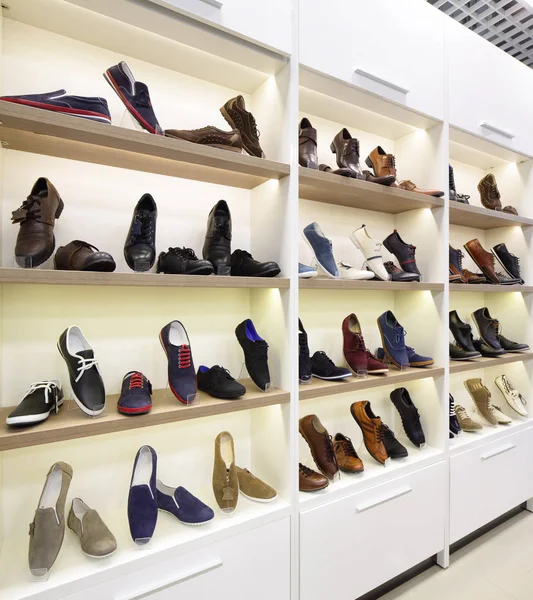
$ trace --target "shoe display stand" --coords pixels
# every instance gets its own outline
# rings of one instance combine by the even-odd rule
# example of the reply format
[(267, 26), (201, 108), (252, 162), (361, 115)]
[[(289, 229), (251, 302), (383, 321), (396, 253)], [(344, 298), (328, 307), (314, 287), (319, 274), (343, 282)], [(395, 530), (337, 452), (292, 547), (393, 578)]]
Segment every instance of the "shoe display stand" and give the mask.
[[(68, 93), (107, 97), (115, 127), (5, 102), (0, 103), (1, 240), (0, 257), (0, 596), (15, 600), (113, 600), (199, 598), (278, 600), (353, 600), (430, 557), (446, 568), (450, 544), (533, 496), (533, 424), (529, 418), (448, 439), (448, 394), (471, 412), (472, 403), (462, 381), (480, 376), (496, 399), (495, 376), (504, 373), (531, 403), (533, 396), (533, 352), (454, 363), (448, 359), (448, 311), (454, 308), (469, 324), (471, 312), (484, 305), (502, 322), (504, 335), (533, 345), (533, 211), (528, 200), (533, 190), (533, 126), (521, 103), (508, 126), (472, 92), (467, 116), (457, 110), (465, 69), (453, 62), (485, 53), (499, 70), (509, 72), (508, 90), (533, 90), (533, 74), (514, 60), (459, 26), (422, 0), (358, 2), (356, 37), (343, 0), (274, 1), (228, 0), (216, 3), (198, 0), (7, 0), (0, 16), (0, 93), (17, 94), (68, 87)], [(234, 437), (236, 462), (274, 486), (279, 496), (273, 503), (254, 503), (241, 496), (234, 515), (217, 512), (214, 520), (204, 527), (188, 527), (161, 513), (150, 546), (139, 550), (130, 538), (126, 508), (133, 460), (139, 447), (148, 443), (158, 452), (163, 480), (183, 486), (215, 508), (212, 479), (214, 438), (225, 429)], [(221, 198), (229, 203), (233, 221), (232, 248), (249, 249), (259, 260), (276, 260), (282, 273), (274, 278), (168, 275), (131, 272), (122, 253), (133, 207), (143, 193), (151, 193), (158, 204), (157, 253), (177, 244), (201, 250), (208, 211)], [(28, 530), (48, 468), (56, 461), (69, 462), (74, 472), (69, 497), (80, 496), (97, 509), (118, 540), (114, 556), (98, 562), (83, 555), (69, 530), (47, 582), (29, 581)], [(202, 393), (191, 406), (182, 406), (165, 392), (167, 364), (157, 336), (163, 324), (178, 318), (188, 329), (195, 366), (221, 364), (238, 378), (243, 356), (233, 330), (248, 317), (268, 343), (272, 388), (263, 393), (246, 380), (247, 394), (238, 401), (217, 400)], [(390, 309), (407, 331), (406, 343), (436, 360), (434, 366), (334, 382), (315, 379), (308, 385), (298, 385), (298, 316), (307, 330), (311, 352), (322, 349), (338, 364), (343, 364), (341, 323), (348, 313), (357, 314), (368, 349), (382, 346), (376, 319)], [(121, 103), (101, 77), (106, 68), (124, 59), (142, 81), (150, 82), (151, 98), (163, 127), (189, 129), (211, 125), (228, 129), (218, 109), (230, 98), (241, 93), (258, 122), (265, 159), (149, 134), (128, 126)], [(55, 229), (56, 247), (81, 237), (113, 254), (116, 273), (54, 271), (52, 259), (36, 269), (14, 268), (13, 251), (17, 230), (9, 218), (37, 177), (47, 176), (59, 190), (66, 207)], [(69, 399), (68, 372), (55, 346), (61, 331), (77, 323), (93, 343), (106, 388), (107, 410), (96, 420), (66, 407), (35, 428), (11, 431), (2, 423), (32, 381), (60, 379)], [(336, 259), (360, 267), (364, 259), (348, 237), (361, 224), (380, 242), (395, 229), (415, 247), (420, 283), (297, 278), (297, 261), (309, 264), (313, 256), (301, 230), (315, 220), (332, 242)], [(399, 176), (425, 188), (448, 189), (448, 164), (454, 165), (457, 190), (471, 196), (469, 205), (299, 167), (298, 162), (298, 121), (307, 116), (317, 130), (319, 162), (336, 167), (329, 143), (343, 126), (360, 142), (362, 160), (378, 144), (395, 155)], [(365, 466), (363, 474), (340, 474), (325, 490), (308, 494), (298, 491), (298, 462), (316, 468), (306, 443), (298, 433), (298, 418), (315, 413), (330, 432), (349, 436)], [(521, 259), (524, 286), (454, 285), (448, 283), (448, 244), (458, 248), (476, 236), (486, 249), (502, 241)], [(409, 451), (409, 457), (380, 465), (368, 455), (349, 405), (367, 399)], [(154, 383), (153, 408), (147, 416), (125, 417), (115, 410), (123, 375), (138, 368)], [(408, 442), (389, 393), (406, 386), (419, 412), (427, 441), (420, 450)], [(514, 205), (520, 216), (485, 210), (479, 203), (476, 182), (490, 171), (496, 175), (504, 204)], [(394, 61), (369, 53), (378, 32), (389, 43)], [(480, 128), (479, 119), (515, 136), (505, 137)], [(477, 52), (459, 52), (463, 37)], [(476, 270), (466, 255), (465, 268)]]

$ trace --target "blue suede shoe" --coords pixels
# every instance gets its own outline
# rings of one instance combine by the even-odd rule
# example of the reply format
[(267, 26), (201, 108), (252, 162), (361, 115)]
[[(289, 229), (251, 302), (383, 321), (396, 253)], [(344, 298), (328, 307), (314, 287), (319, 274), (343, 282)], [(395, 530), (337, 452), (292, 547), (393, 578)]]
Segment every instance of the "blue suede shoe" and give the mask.
[(317, 276), (317, 271), (313, 268), (309, 266), (305, 265), (301, 263), (298, 263), (298, 277), (301, 278), (312, 278)]
[(141, 447), (137, 453), (134, 464), (128, 500), (128, 518), (131, 536), (135, 543), (141, 545), (148, 543), (152, 536), (156, 526), (158, 513), (156, 482), (157, 458), (156, 451), (151, 447), (147, 445)]
[[(430, 357), (423, 356), (418, 354), (412, 347), (406, 346), (407, 353), (410, 367), (422, 367), (429, 366), (434, 364), (434, 360)], [(387, 362), (387, 359), (384, 352), (383, 348), (379, 347), (376, 355), (379, 360)]]
[(117, 405), (118, 412), (128, 415), (138, 415), (148, 413), (152, 407), (152, 386), (150, 382), (141, 372), (135, 371), (131, 371), (125, 375), (123, 379), (121, 393)]
[(377, 320), (378, 327), (381, 335), (384, 353), (390, 363), (394, 364), (399, 369), (409, 367), (409, 359), (405, 343), (405, 331), (396, 319), (391, 311), (386, 311)]
[(214, 518), (214, 511), (184, 488), (180, 486), (175, 488), (164, 485), (160, 480), (157, 480), (157, 502), (159, 510), (172, 514), (182, 523), (195, 526), (206, 524)]
[(189, 404), (194, 401), (197, 391), (197, 381), (196, 374), (193, 362), (189, 340), (187, 333), (181, 322), (175, 320), (165, 326), (160, 333), (160, 342), (167, 356), (168, 364), (168, 382), (171, 389), (176, 398), (183, 404)]
[(319, 265), (330, 278), (339, 278), (340, 276), (332, 250), (332, 242), (325, 237), (319, 226), (315, 221), (303, 229), (304, 237), (311, 247)]

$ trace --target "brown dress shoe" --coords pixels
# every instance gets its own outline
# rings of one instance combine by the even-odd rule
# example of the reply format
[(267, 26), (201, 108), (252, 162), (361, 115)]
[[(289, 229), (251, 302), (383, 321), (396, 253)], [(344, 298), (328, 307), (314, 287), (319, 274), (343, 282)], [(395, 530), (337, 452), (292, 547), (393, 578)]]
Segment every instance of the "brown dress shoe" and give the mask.
[(443, 197), (445, 192), (433, 189), (426, 190), (418, 188), (412, 181), (408, 180), (404, 180), (399, 183), (399, 187), (405, 190), (423, 194), (426, 195), (436, 197)]
[(477, 238), (476, 238), (464, 244), (464, 247), (472, 259), (480, 269), (487, 279), (489, 283), (500, 284), (500, 280), (495, 271), (495, 260), (493, 254), (484, 250)]
[(462, 267), (462, 260), (464, 256), (460, 249), (456, 249), (449, 245), (449, 283), (470, 283), (468, 284), (483, 283), (487, 282), (484, 276), (477, 275)]
[(509, 205), (508, 205), (504, 207), (502, 211), (511, 214), (519, 216), (517, 210), (513, 207)]
[(351, 439), (340, 433), (337, 433), (334, 438), (334, 449), (338, 465), (340, 470), (349, 473), (357, 473), (364, 471), (363, 461), (358, 456), (354, 448)]
[(373, 414), (369, 401), (361, 401), (351, 404), (350, 411), (353, 417), (361, 429), (365, 446), (370, 455), (378, 462), (383, 465), (388, 457), (384, 444), (384, 425), (379, 417)]
[(386, 153), (381, 146), (377, 146), (368, 156), (365, 161), (368, 167), (374, 171), (375, 176), (379, 177), (388, 176), (393, 176), (395, 180), (391, 187), (398, 187), (399, 185), (396, 179), (397, 175), (394, 155)]
[(299, 490), (302, 492), (311, 492), (321, 490), (325, 488), (329, 485), (329, 480), (324, 476), (307, 467), (301, 463), (299, 463)]
[(52, 254), (55, 248), (54, 226), (55, 222), (61, 215), (64, 205), (56, 189), (48, 179), (41, 177), (35, 183), (30, 194), (18, 209), (12, 212), (12, 224), (20, 224), (15, 247), (15, 258), (18, 265), (27, 268), (36, 267), (44, 263)]
[(345, 168), (335, 170), (335, 171), (328, 165), (321, 163), (319, 166), (319, 170), (325, 172), (333, 173), (339, 175), (347, 177), (351, 177), (352, 175), (351, 171), (349, 169)]
[(78, 240), (75, 240), (65, 246), (58, 248), (54, 257), (54, 265), (56, 270), (98, 271), (99, 272), (111, 272), (115, 270), (116, 266), (115, 262), (111, 255), (105, 252), (101, 252), (94, 246), (86, 242)]
[(502, 209), (502, 205), (500, 199), (500, 195), (494, 175), (490, 173), (480, 180), (477, 187), (480, 194), (481, 203), (485, 208), (498, 211)]
[(299, 128), (299, 163), (301, 166), (317, 170), (318, 168), (317, 139), (317, 130), (312, 125), (308, 118), (303, 118), (300, 123)]
[(194, 143), (223, 149), (241, 153), (243, 148), (243, 142), (240, 134), (238, 130), (234, 130), (227, 132), (221, 130), (213, 126), (207, 126), (199, 129), (189, 130), (181, 130), (171, 129), (165, 130), (165, 136), (171, 138), (180, 139)]
[(239, 131), (242, 138), (243, 147), (248, 154), (261, 158), (265, 158), (265, 155), (259, 143), (259, 134), (255, 119), (252, 114), (246, 110), (244, 97), (240, 95), (229, 100), (220, 110), (221, 113), (231, 127)]
[(467, 269), (463, 269), (463, 277), (465, 281), (465, 283), (472, 284), (477, 284), (486, 283), (486, 277), (473, 273)]
[(330, 479), (334, 478), (338, 471), (338, 467), (334, 451), (331, 437), (321, 423), (316, 415), (308, 415), (300, 419), (299, 424), (299, 432), (306, 441), (317, 466), (324, 475)]

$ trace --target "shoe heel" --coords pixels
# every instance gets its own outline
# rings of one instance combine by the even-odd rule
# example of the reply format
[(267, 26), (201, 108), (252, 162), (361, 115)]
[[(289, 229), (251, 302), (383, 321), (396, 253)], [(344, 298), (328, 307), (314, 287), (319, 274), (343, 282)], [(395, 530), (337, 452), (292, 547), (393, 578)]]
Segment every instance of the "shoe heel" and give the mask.
[(59, 198), (59, 204), (55, 214), (55, 219), (59, 219), (62, 213), (64, 208), (64, 204), (60, 196)]
[(368, 156), (365, 160), (365, 164), (371, 169), (375, 172), (373, 164), (370, 158), (370, 156)]
[(330, 145), (330, 149), (333, 154), (336, 154), (336, 148), (334, 143), (333, 141)]

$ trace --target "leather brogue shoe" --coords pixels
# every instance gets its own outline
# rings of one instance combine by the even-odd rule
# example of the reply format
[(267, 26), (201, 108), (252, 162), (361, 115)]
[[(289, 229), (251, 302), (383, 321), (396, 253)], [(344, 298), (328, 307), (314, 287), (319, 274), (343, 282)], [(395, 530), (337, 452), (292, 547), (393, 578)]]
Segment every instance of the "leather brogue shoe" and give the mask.
[(499, 278), (495, 270), (494, 256), (483, 248), (477, 238), (475, 238), (464, 244), (464, 247), (472, 259), (486, 277), (488, 283), (497, 284), (501, 283)]

